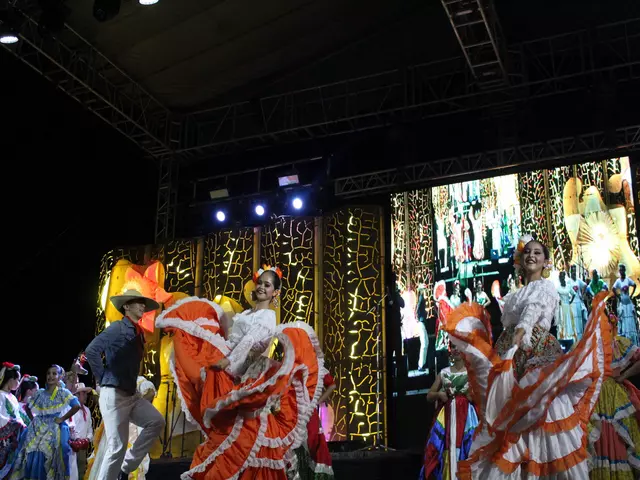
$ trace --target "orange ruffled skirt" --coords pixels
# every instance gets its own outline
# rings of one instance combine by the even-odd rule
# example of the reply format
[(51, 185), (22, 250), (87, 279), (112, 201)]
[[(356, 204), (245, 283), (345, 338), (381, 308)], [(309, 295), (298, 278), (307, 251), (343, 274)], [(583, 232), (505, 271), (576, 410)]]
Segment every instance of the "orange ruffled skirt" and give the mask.
[(587, 324), (583, 337), (569, 353), (560, 356), (551, 363), (526, 371), (522, 377), (516, 375), (514, 357), (519, 348), (511, 347), (501, 358), (492, 347), (486, 315), (479, 305), (464, 305), (455, 310), (448, 319), (446, 328), (451, 340), (464, 354), (474, 401), (478, 408), (480, 420), (468, 459), (458, 464), (458, 479), (519, 480), (523, 478), (567, 480), (588, 479), (587, 425), (600, 391), (605, 375), (610, 374), (611, 354), (610, 328), (605, 311), (606, 294), (600, 294), (594, 302), (594, 310)]
[(221, 335), (219, 319), (223, 312), (218, 305), (205, 299), (191, 297), (181, 301), (158, 317), (156, 325), (173, 333), (174, 354), (170, 365), (186, 417), (200, 428), (206, 439), (195, 451), (190, 470), (182, 475), (182, 479), (212, 480), (225, 479), (287, 479), (287, 471), (296, 470), (296, 459), (294, 450), (306, 440), (306, 426), (322, 392), (322, 379), (326, 373), (323, 363), (323, 356), (313, 329), (304, 323), (298, 322), (278, 326), (275, 336), (283, 347), (284, 354), (281, 363), (261, 355), (256, 359), (242, 378), (235, 381), (226, 371), (214, 371), (208, 367), (217, 362), (229, 353), (229, 346)]

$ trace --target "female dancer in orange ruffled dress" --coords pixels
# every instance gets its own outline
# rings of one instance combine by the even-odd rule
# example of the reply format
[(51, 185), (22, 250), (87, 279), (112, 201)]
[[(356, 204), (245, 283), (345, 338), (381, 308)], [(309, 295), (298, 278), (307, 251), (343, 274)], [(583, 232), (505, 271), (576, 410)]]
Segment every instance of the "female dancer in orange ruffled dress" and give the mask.
[[(279, 269), (266, 268), (254, 276), (256, 307), (235, 316), (225, 339), (220, 324), (224, 313), (221, 307), (210, 301), (195, 297), (184, 299), (161, 314), (155, 324), (174, 333), (174, 357), (171, 364), (184, 412), (188, 419), (200, 427), (207, 440), (196, 449), (190, 470), (182, 475), (182, 479), (251, 479), (284, 480), (296, 467), (295, 449), (306, 441), (308, 420), (314, 412), (323, 389), (322, 380), (326, 372), (318, 341), (311, 327), (301, 322), (276, 326), (275, 313), (268, 307), (280, 294), (281, 276)], [(283, 360), (278, 363), (267, 356), (275, 337), (283, 349)]]
[(605, 376), (610, 369), (611, 357), (611, 342), (607, 316), (604, 312), (606, 292), (596, 297), (593, 311), (582, 338), (569, 353), (564, 354), (557, 340), (549, 332), (558, 300), (554, 284), (546, 279), (551, 269), (550, 256), (547, 247), (529, 237), (519, 241), (516, 262), (524, 273), (524, 287), (506, 296), (502, 321), (504, 329), (493, 350), (482, 308), (475, 304), (462, 306), (450, 314), (446, 328), (451, 340), (464, 354), (474, 402), (478, 408), (480, 422), (468, 459), (458, 464), (458, 479), (520, 480), (524, 478), (531, 479), (581, 480), (589, 478), (587, 444), (587, 425)]

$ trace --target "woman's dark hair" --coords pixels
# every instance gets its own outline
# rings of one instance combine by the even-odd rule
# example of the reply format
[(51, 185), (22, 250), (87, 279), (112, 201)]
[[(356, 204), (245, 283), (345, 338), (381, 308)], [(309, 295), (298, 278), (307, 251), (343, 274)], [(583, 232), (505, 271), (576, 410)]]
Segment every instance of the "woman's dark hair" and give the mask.
[(272, 270), (267, 270), (261, 275), (270, 274), (272, 278), (272, 284), (274, 285), (274, 289), (276, 290), (280, 290), (281, 288), (281, 280), (277, 273)]
[(545, 260), (549, 260), (550, 258), (550, 252), (547, 246), (541, 242), (537, 240), (530, 240), (525, 246), (525, 248), (531, 244), (532, 243), (536, 243), (540, 245), (541, 245), (545, 259)]
[(13, 369), (6, 369), (1, 383), (0, 384), (0, 389), (2, 389), (7, 383), (10, 380), (19, 378), (20, 374), (19, 370)]
[(25, 396), (27, 391), (30, 390), (38, 388), (38, 386), (37, 382), (30, 380), (25, 380), (21, 383), (19, 393), (19, 399), (23, 399)]
[(59, 376), (64, 376), (65, 372), (65, 370), (60, 366), (56, 364), (52, 364), (47, 370), (54, 368), (56, 369)]

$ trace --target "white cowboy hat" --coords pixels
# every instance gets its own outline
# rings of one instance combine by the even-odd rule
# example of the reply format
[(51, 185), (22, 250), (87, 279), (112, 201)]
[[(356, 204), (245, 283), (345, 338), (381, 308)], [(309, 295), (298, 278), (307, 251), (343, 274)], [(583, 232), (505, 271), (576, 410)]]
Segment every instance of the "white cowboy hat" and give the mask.
[(75, 393), (88, 392), (86, 393), (92, 392), (93, 389), (89, 387), (86, 387), (85, 384), (80, 382), (81, 383), (77, 383), (75, 387)]
[(126, 291), (120, 295), (112, 296), (110, 299), (111, 302), (117, 310), (121, 313), (123, 313), (123, 306), (128, 302), (134, 300), (138, 300), (142, 299), (145, 303), (145, 313), (152, 311), (157, 310), (160, 306), (156, 301), (150, 298), (144, 296), (136, 290), (131, 289)]

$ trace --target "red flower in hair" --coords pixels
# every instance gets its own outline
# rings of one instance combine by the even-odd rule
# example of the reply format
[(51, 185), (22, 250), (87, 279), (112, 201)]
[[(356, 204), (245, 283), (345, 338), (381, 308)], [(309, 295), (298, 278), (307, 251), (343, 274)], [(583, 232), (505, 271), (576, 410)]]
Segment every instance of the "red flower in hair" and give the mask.
[(1, 366), (7, 369), (14, 369), (16, 365), (9, 362), (3, 362)]

